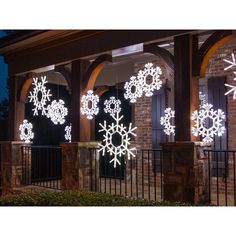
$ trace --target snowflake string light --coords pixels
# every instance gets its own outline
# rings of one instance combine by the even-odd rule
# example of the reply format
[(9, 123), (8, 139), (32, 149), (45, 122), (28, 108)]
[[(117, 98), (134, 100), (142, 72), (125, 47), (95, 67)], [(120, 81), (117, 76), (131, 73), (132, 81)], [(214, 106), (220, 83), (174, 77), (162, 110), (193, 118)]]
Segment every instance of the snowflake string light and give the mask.
[(71, 132), (72, 126), (70, 123), (70, 125), (65, 127), (65, 133), (66, 131), (65, 138), (65, 139), (70, 142), (71, 142)]
[[(48, 101), (50, 101), (50, 96), (52, 96), (50, 93), (50, 89), (47, 90), (45, 86), (46, 82), (47, 84), (46, 77), (46, 76), (42, 77), (41, 78), (41, 82), (39, 82), (37, 77), (35, 78), (33, 78), (33, 83), (32, 83), (34, 86), (33, 92), (30, 91), (30, 93), (29, 98), (30, 98), (29, 102), (33, 102), (35, 107), (32, 110), (35, 112), (32, 114), (37, 116), (38, 115), (38, 111), (40, 110), (42, 111), (42, 115), (46, 115), (46, 108), (45, 108), (47, 100)], [(39, 98), (39, 95), (41, 95), (41, 98)]]
[(68, 109), (63, 105), (65, 105), (64, 101), (60, 99), (58, 102), (55, 100), (53, 100), (51, 104), (47, 106), (47, 117), (51, 119), (51, 121), (55, 124), (64, 124), (65, 122), (65, 118), (68, 114)]
[(130, 99), (131, 104), (132, 103), (135, 103), (137, 99), (138, 98), (142, 96), (143, 92), (140, 82), (135, 76), (132, 76), (130, 79), (130, 81), (126, 82), (124, 87), (125, 91), (124, 95), (125, 99)]
[(115, 115), (116, 113), (121, 111), (120, 104), (121, 106), (121, 101), (118, 99), (114, 99), (116, 98), (112, 96), (112, 97), (109, 98), (109, 100), (105, 100), (104, 105), (105, 105), (104, 112), (106, 113), (110, 113), (110, 115)]
[(20, 133), (20, 139), (25, 141), (25, 143), (29, 143), (31, 139), (35, 138), (34, 137), (34, 133), (32, 131), (33, 127), (32, 123), (29, 123), (28, 120), (23, 120), (23, 121), (22, 125), (21, 123), (19, 127)]
[(164, 112), (164, 116), (162, 118), (161, 116), (160, 122), (162, 126), (163, 124), (164, 128), (164, 132), (168, 135), (172, 134), (175, 135), (175, 126), (171, 124), (170, 119), (175, 117), (175, 111), (171, 110), (171, 108), (166, 108)]
[(81, 110), (81, 112), (82, 114), (87, 116), (87, 119), (92, 119), (94, 115), (97, 115), (99, 111), (99, 109), (97, 105), (99, 101), (99, 97), (98, 95), (94, 95), (92, 90), (88, 90), (87, 93), (87, 95), (83, 95), (83, 96), (81, 100), (82, 105)]
[(236, 97), (236, 86), (231, 85), (229, 84), (225, 84), (226, 87), (230, 87), (231, 89), (224, 94), (227, 95), (232, 92), (233, 92), (233, 98), (235, 101)]
[[(212, 142), (215, 135), (221, 136), (225, 132), (225, 128), (222, 123), (225, 118), (225, 114), (224, 113), (221, 109), (215, 110), (212, 109), (213, 106), (211, 104), (205, 103), (199, 111), (195, 111), (192, 115), (192, 120), (194, 120), (195, 124), (192, 128), (192, 132), (194, 136), (198, 136), (199, 135), (203, 137), (203, 142), (208, 143)], [(212, 122), (212, 125), (208, 124), (209, 128), (207, 128), (205, 124), (208, 121)]]
[[(152, 63), (147, 63), (145, 66), (144, 70), (140, 70), (138, 74), (138, 78), (140, 82), (142, 88), (145, 93), (145, 96), (149, 97), (153, 95), (153, 91), (155, 90), (159, 90), (162, 86), (162, 80), (159, 79), (162, 74), (162, 72), (161, 68), (157, 66), (158, 67), (154, 68)], [(149, 81), (147, 80), (151, 80), (151, 82)]]
[(222, 60), (224, 61), (229, 64), (231, 64), (223, 69), (226, 70), (227, 70), (234, 67), (235, 65), (236, 67), (236, 63), (234, 54), (233, 53), (231, 54), (232, 60), (232, 61), (225, 59)]
[[(99, 123), (99, 124), (102, 129), (98, 131), (101, 132), (105, 132), (103, 141), (103, 144), (100, 144), (100, 147), (99, 152), (103, 151), (102, 152), (103, 157), (104, 156), (106, 152), (110, 154), (110, 156), (114, 156), (110, 163), (114, 162), (114, 168), (116, 168), (116, 164), (122, 165), (121, 164), (118, 158), (127, 153), (128, 157), (129, 160), (131, 156), (135, 156), (133, 152), (137, 149), (135, 148), (130, 148), (129, 149), (131, 136), (136, 136), (136, 135), (133, 131), (138, 127), (132, 127), (132, 123), (129, 124), (129, 128), (128, 128), (121, 123), (120, 125), (120, 122), (124, 116), (120, 116), (120, 113), (116, 113), (116, 115), (111, 115), (115, 122), (108, 126), (105, 120), (103, 124)], [(119, 138), (119, 142), (116, 146), (116, 143)]]

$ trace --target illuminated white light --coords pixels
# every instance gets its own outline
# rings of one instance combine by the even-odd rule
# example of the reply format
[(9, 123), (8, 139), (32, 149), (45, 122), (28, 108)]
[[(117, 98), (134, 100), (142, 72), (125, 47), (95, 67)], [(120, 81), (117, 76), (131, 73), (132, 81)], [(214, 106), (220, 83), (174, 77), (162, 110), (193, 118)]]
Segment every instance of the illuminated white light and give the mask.
[[(192, 128), (192, 132), (194, 136), (200, 136), (203, 138), (203, 142), (208, 143), (212, 142), (215, 135), (221, 136), (225, 132), (225, 128), (222, 123), (225, 118), (225, 114), (224, 113), (221, 109), (215, 110), (212, 109), (213, 106), (211, 104), (205, 103), (199, 111), (194, 111), (192, 115), (192, 120), (196, 121), (195, 122), (194, 126)], [(207, 119), (212, 121), (212, 123), (211, 127), (207, 128), (205, 124), (206, 124)]]
[(167, 135), (171, 135), (171, 134), (175, 135), (175, 126), (171, 124), (170, 119), (175, 117), (175, 111), (171, 110), (171, 108), (166, 108), (164, 112), (164, 116), (162, 117), (161, 117), (160, 121), (161, 125), (165, 126), (164, 127), (164, 131)]
[(232, 61), (225, 59), (222, 60), (224, 61), (229, 64), (231, 64), (227, 67), (223, 69), (226, 70), (227, 70), (235, 66), (236, 66), (236, 63), (234, 54), (233, 53), (231, 54), (232, 60)]
[(70, 142), (71, 142), (71, 132), (72, 126), (70, 123), (70, 125), (65, 127), (65, 133), (66, 131), (65, 138), (65, 139)]
[(58, 102), (55, 100), (53, 100), (51, 104), (47, 106), (47, 117), (51, 119), (51, 121), (55, 124), (64, 124), (65, 122), (65, 118), (68, 114), (68, 109), (63, 105), (65, 105), (64, 101), (60, 99)]
[(199, 94), (200, 106), (199, 104), (200, 110), (202, 106), (207, 103), (206, 99), (206, 95), (200, 91)]
[[(138, 78), (140, 82), (141, 86), (142, 89), (145, 94), (145, 96), (149, 97), (153, 95), (153, 91), (155, 90), (159, 90), (162, 86), (162, 80), (159, 79), (162, 74), (162, 72), (161, 68), (157, 66), (157, 67), (154, 68), (152, 63), (147, 63), (145, 66), (144, 70), (140, 70), (138, 74)], [(146, 80), (151, 78), (151, 82), (150, 83)]]
[(112, 96), (112, 97), (109, 98), (109, 100), (105, 100), (104, 105), (105, 105), (104, 112), (106, 113), (110, 113), (110, 115), (115, 115), (116, 113), (121, 111), (120, 104), (121, 106), (121, 101), (118, 99), (114, 99), (116, 98)]
[[(122, 115), (120, 118), (119, 113), (116, 113), (116, 115), (111, 115), (115, 122), (108, 126), (105, 120), (103, 124), (99, 123), (99, 124), (102, 129), (98, 131), (101, 132), (105, 132), (103, 141), (103, 144), (99, 144), (100, 147), (99, 152), (103, 151), (102, 152), (103, 157), (107, 151), (110, 155), (115, 157), (110, 161), (110, 163), (114, 162), (114, 168), (116, 168), (116, 166), (117, 162), (120, 166), (121, 164), (118, 158), (127, 153), (128, 157), (129, 160), (131, 156), (135, 156), (133, 152), (137, 149), (135, 148), (129, 148), (130, 144), (131, 137), (129, 136), (136, 136), (136, 135), (133, 131), (138, 127), (132, 127), (132, 123), (130, 123), (128, 128), (121, 123), (120, 125), (120, 122), (123, 117)], [(120, 135), (120, 138), (121, 142), (119, 145), (115, 145), (113, 142), (114, 135)]]
[(126, 82), (124, 87), (125, 91), (124, 95), (125, 99), (130, 99), (131, 104), (132, 103), (135, 103), (137, 99), (137, 98), (141, 97), (143, 93), (141, 85), (139, 80), (134, 76), (133, 75), (130, 79), (130, 81)]
[(87, 116), (87, 119), (92, 119), (94, 115), (97, 115), (99, 111), (98, 104), (99, 100), (99, 96), (98, 95), (94, 95), (92, 90), (88, 90), (87, 93), (87, 95), (83, 95), (81, 101), (82, 104), (81, 111), (82, 114)]
[(230, 87), (231, 89), (225, 93), (226, 97), (229, 93), (233, 92), (233, 98), (235, 101), (236, 97), (236, 86), (231, 85), (227, 84), (225, 84), (226, 87)]
[[(32, 110), (35, 112), (32, 114), (37, 116), (38, 115), (38, 111), (40, 110), (42, 111), (41, 115), (46, 115), (46, 108), (45, 108), (47, 100), (48, 101), (50, 101), (50, 96), (52, 96), (50, 93), (50, 89), (47, 90), (45, 86), (46, 82), (47, 84), (46, 77), (46, 76), (42, 77), (41, 78), (41, 82), (39, 82), (37, 77), (32, 79), (34, 82), (32, 83), (34, 86), (33, 92), (30, 91), (30, 96), (29, 94), (30, 101), (28, 102), (33, 102), (35, 107)], [(41, 98), (39, 101), (39, 93), (41, 93)]]
[(23, 120), (23, 121), (22, 125), (21, 123), (19, 127), (20, 133), (20, 139), (25, 141), (25, 143), (29, 143), (31, 139), (35, 138), (34, 137), (34, 133), (32, 131), (33, 127), (32, 123), (28, 122), (28, 120)]

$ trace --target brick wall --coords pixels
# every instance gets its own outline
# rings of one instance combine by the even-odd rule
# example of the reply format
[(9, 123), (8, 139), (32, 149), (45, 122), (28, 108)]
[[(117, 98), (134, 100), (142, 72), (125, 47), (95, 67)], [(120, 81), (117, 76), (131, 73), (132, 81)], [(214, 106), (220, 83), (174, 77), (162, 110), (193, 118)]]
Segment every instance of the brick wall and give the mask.
[[(236, 81), (232, 81), (234, 80), (232, 79), (236, 77), (233, 73), (233, 71), (236, 71), (236, 66), (234, 69), (230, 69), (224, 72), (224, 68), (228, 66), (229, 64), (223, 61), (223, 59), (229, 59), (231, 62), (231, 55), (232, 51), (236, 56), (236, 39), (235, 39), (226, 44), (217, 50), (216, 52), (210, 60), (207, 69), (206, 74), (206, 78), (213, 77), (226, 76), (227, 78), (227, 83), (236, 85)], [(228, 128), (227, 126), (228, 132), (228, 149), (231, 150), (236, 148), (236, 102), (233, 98), (233, 93), (231, 93), (231, 94), (227, 96), (227, 116)]]

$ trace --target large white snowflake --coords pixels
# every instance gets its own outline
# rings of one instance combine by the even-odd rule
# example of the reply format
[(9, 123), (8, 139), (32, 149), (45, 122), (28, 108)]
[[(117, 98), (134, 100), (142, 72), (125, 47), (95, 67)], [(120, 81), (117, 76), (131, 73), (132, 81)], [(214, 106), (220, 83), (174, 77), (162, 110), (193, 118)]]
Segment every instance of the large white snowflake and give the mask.
[(145, 96), (149, 97), (153, 95), (154, 90), (159, 90), (162, 86), (162, 80), (160, 80), (160, 75), (162, 75), (162, 71), (160, 67), (158, 67), (158, 66), (154, 68), (152, 63), (147, 63), (145, 66), (144, 70), (140, 70), (138, 74), (138, 78), (140, 82), (142, 88), (145, 94)]
[(23, 120), (23, 121), (22, 125), (21, 123), (19, 127), (20, 133), (20, 139), (25, 141), (25, 143), (29, 143), (31, 139), (35, 138), (34, 137), (34, 133), (32, 131), (33, 127), (32, 123), (29, 123), (28, 120)]
[(137, 99), (138, 98), (142, 96), (143, 92), (140, 82), (140, 80), (138, 80), (135, 76), (131, 76), (133, 77), (130, 77), (130, 81), (128, 81), (126, 82), (124, 87), (125, 91), (124, 95), (125, 99), (130, 99), (131, 104), (132, 103), (135, 103)]
[[(225, 118), (225, 114), (224, 113), (221, 109), (215, 110), (213, 110), (212, 105), (207, 103), (202, 106), (202, 107), (203, 108), (198, 111), (194, 111), (192, 115), (192, 120), (194, 120), (195, 124), (192, 128), (192, 133), (196, 136), (200, 136), (203, 138), (203, 142), (208, 143), (212, 142), (215, 135), (222, 136), (222, 135), (225, 131), (225, 126), (224, 128), (223, 122)], [(208, 121), (208, 127), (207, 129), (206, 125)]]
[(70, 125), (65, 127), (65, 133), (66, 131), (65, 138), (65, 139), (70, 142), (71, 142), (71, 132), (72, 126), (70, 123)]
[(172, 134), (175, 135), (175, 126), (171, 124), (170, 120), (175, 117), (175, 111), (171, 110), (171, 108), (166, 108), (164, 112), (164, 116), (162, 118), (161, 116), (160, 122), (162, 126), (163, 124), (164, 128), (164, 132), (168, 135)]
[(106, 152), (110, 154), (110, 156), (114, 156), (110, 163), (114, 162), (114, 168), (117, 168), (116, 167), (117, 162), (120, 166), (121, 165), (120, 161), (121, 160), (117, 159), (123, 155), (127, 154), (129, 160), (131, 155), (132, 156), (136, 156), (133, 152), (137, 149), (135, 148), (130, 148), (130, 142), (131, 136), (136, 136), (136, 135), (133, 131), (138, 127), (132, 127), (132, 123), (129, 124), (129, 128), (125, 127), (123, 123), (119, 124), (123, 117), (118, 113), (115, 114), (117, 115), (111, 115), (115, 122), (108, 126), (105, 120), (103, 124), (99, 123), (99, 124), (102, 129), (98, 131), (101, 132), (105, 132), (103, 141), (103, 144), (100, 144), (100, 147), (99, 152), (103, 151), (102, 152), (103, 157), (104, 156)]
[(65, 120), (65, 116), (69, 115), (68, 114), (68, 109), (63, 105), (65, 105), (64, 101), (60, 99), (58, 102), (55, 100), (53, 100), (51, 104), (47, 106), (47, 117), (51, 119), (51, 121), (55, 124), (64, 124)]
[(87, 119), (92, 119), (94, 115), (97, 115), (99, 111), (98, 104), (99, 100), (99, 96), (98, 95), (94, 95), (92, 90), (88, 90), (87, 93), (87, 95), (83, 95), (81, 101), (82, 104), (81, 111), (82, 114), (87, 116)]
[(105, 100), (104, 105), (105, 105), (104, 112), (106, 113), (110, 113), (110, 115), (112, 115), (116, 114), (116, 113), (121, 111), (120, 104), (121, 106), (121, 101), (119, 99), (115, 99), (115, 97), (113, 96), (108, 99), (110, 100)]
[(227, 70), (234, 67), (235, 65), (236, 67), (236, 62), (234, 54), (233, 53), (231, 54), (232, 60), (232, 61), (225, 59), (222, 60), (229, 64), (229, 66), (225, 67), (224, 70)]
[(30, 93), (29, 98), (30, 98), (29, 102), (33, 102), (35, 107), (32, 110), (34, 111), (33, 115), (38, 115), (38, 111), (40, 110), (42, 111), (41, 115), (46, 115), (46, 102), (49, 101), (50, 101), (50, 96), (52, 96), (50, 93), (50, 89), (47, 90), (45, 86), (46, 82), (47, 84), (46, 77), (46, 76), (42, 77), (41, 78), (41, 82), (39, 82), (37, 77), (35, 78), (33, 78), (33, 83), (32, 83), (34, 86), (33, 92), (30, 91)]

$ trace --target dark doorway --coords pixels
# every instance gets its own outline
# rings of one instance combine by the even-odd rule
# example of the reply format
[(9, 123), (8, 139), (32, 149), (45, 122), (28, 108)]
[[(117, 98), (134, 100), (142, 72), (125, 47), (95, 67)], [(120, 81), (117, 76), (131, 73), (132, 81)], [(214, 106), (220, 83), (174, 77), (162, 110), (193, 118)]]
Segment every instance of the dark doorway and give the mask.
[[(105, 100), (107, 100), (112, 96), (113, 96), (117, 99), (118, 98), (121, 102), (121, 110), (120, 114), (124, 116), (122, 120), (122, 123), (126, 126), (128, 126), (131, 121), (131, 107), (129, 103), (129, 101), (124, 99), (124, 92), (121, 90), (117, 89), (114, 87), (109, 87), (109, 90), (103, 94), (100, 98), (99, 106), (100, 108), (99, 114), (96, 116), (95, 121), (95, 137), (97, 141), (102, 141), (104, 132), (100, 132), (98, 131), (102, 128), (99, 126), (99, 122), (103, 124), (106, 119), (107, 124), (111, 124), (114, 120), (109, 114), (104, 112), (104, 104)], [(121, 156), (120, 159), (121, 165), (117, 165), (115, 169), (112, 162), (111, 164), (110, 161), (113, 157), (108, 154), (105, 154), (105, 156), (101, 156), (100, 161), (100, 175), (101, 177), (116, 178), (124, 178), (124, 156)], [(114, 139), (114, 144), (119, 145), (120, 139), (119, 141), (119, 137)]]

